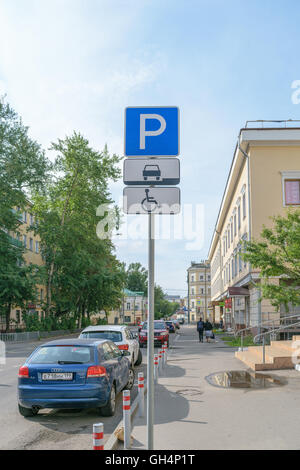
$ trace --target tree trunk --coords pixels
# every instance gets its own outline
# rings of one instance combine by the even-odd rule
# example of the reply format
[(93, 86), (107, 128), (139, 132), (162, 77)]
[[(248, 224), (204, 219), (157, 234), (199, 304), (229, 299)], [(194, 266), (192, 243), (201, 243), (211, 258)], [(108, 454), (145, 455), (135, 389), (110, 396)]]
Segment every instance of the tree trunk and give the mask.
[[(47, 304), (46, 311), (47, 315), (49, 315), (51, 307), (52, 301), (51, 289), (55, 263), (56, 247), (53, 251), (53, 258), (51, 263), (50, 268), (47, 286)], [(61, 223), (61, 227), (65, 226), (64, 225), (65, 217), (67, 210), (72, 194), (76, 181), (78, 175), (78, 171), (76, 170), (67, 199), (66, 199), (62, 214)]]
[(6, 314), (6, 327), (5, 332), (8, 332), (9, 331), (10, 323), (11, 309), (11, 305), (10, 303), (7, 307)]

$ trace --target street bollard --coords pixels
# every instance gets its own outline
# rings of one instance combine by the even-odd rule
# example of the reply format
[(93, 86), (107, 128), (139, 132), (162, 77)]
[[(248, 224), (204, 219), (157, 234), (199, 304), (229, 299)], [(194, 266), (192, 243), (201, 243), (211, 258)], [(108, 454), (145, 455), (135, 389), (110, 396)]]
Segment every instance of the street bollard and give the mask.
[(104, 430), (103, 423), (98, 423), (93, 425), (93, 450), (104, 450), (104, 440), (103, 438), (104, 434)]
[(165, 366), (167, 363), (167, 359), (168, 345), (166, 341), (165, 343), (165, 355), (164, 353)]
[(165, 349), (164, 351), (164, 347), (162, 344), (161, 355), (161, 370), (163, 370), (164, 366), (164, 355)]
[(140, 417), (144, 417), (144, 376), (143, 372), (139, 372), (141, 373), (138, 373), (138, 386), (139, 404), (139, 415)]
[(162, 354), (161, 349), (159, 349), (158, 354), (158, 359), (159, 357), (158, 364), (158, 372), (160, 375), (162, 368)]
[(130, 449), (131, 445), (130, 440), (131, 426), (131, 422), (130, 391), (128, 390), (124, 390), (123, 393), (123, 413), (124, 433), (124, 449)]
[(157, 385), (158, 379), (158, 366), (159, 364), (158, 355), (155, 355), (154, 358), (154, 381)]

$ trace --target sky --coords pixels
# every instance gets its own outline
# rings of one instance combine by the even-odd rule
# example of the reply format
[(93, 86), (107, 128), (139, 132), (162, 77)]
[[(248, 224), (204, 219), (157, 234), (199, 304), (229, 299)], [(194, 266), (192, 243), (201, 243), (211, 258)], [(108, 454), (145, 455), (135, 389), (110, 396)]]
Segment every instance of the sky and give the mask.
[[(51, 142), (77, 131), (85, 135), (93, 147), (102, 150), (106, 142), (110, 152), (124, 155), (124, 109), (128, 106), (178, 106), (180, 110), (180, 130), (181, 190), (182, 214), (171, 221), (177, 231), (177, 235), (156, 240), (155, 279), (168, 293), (186, 295), (186, 270), (191, 262), (206, 259), (239, 130), (247, 120), (266, 119), (299, 119), (300, 105), (292, 102), (292, 83), (300, 78), (300, 35), (299, 31), (300, 5), (299, 0), (254, 0), (250, 2), (236, 0), (0, 0), (0, 95), (7, 94), (7, 99), (30, 129), (30, 135), (48, 149)], [(115, 243), (117, 257), (126, 263), (139, 262), (147, 267), (147, 241), (145, 236), (137, 237), (147, 226), (147, 216), (125, 216)], [(109, 184), (114, 200), (120, 203), (124, 185), (121, 181)], [(156, 216), (158, 224), (168, 220), (168, 216)]]

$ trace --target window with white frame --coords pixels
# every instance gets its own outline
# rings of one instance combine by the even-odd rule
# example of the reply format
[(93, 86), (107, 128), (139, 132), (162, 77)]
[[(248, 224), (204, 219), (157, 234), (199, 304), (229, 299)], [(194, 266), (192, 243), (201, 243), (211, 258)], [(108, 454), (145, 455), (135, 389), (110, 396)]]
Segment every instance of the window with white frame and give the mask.
[(300, 205), (300, 170), (298, 171), (292, 171), (282, 172), (283, 195), (283, 205), (285, 206)]

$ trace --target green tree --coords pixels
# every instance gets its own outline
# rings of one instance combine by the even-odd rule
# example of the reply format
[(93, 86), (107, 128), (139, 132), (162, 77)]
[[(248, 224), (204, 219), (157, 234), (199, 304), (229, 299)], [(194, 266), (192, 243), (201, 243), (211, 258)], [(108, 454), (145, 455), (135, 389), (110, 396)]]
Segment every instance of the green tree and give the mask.
[(0, 267), (0, 311), (6, 315), (6, 330), (8, 330), (10, 321), (10, 308), (17, 306), (21, 307), (28, 300), (32, 299), (32, 294), (35, 266), (27, 267), (23, 264), (23, 248), (17, 246), (17, 241), (8, 235), (11, 231), (17, 233), (20, 223), (20, 215), (14, 208), (19, 207), (23, 210), (27, 205), (27, 199), (33, 191), (42, 190), (49, 168), (49, 164), (40, 146), (28, 136), (28, 128), (23, 125), (22, 121), (6, 101), (4, 97), (0, 97)]
[(143, 292), (145, 296), (147, 293), (148, 271), (140, 264), (142, 263), (131, 263), (128, 268), (126, 272), (126, 286), (129, 290), (139, 292)]
[[(261, 233), (261, 240), (245, 242), (243, 258), (251, 263), (254, 268), (259, 268), (262, 281), (262, 297), (269, 299), (272, 305), (279, 309), (282, 304), (288, 312), (290, 305), (300, 305), (300, 210), (286, 212), (286, 216), (277, 216), (272, 218), (274, 223), (273, 228), (268, 228), (264, 227)], [(279, 286), (272, 283), (271, 278), (280, 276)]]
[(24, 126), (21, 120), (16, 113), (5, 100), (4, 97), (0, 97), (0, 225), (1, 229), (12, 230), (16, 230), (19, 225), (18, 215), (11, 209), (18, 206), (22, 208), (26, 206), (28, 198), (33, 190), (41, 190), (44, 186), (49, 168), (49, 164), (39, 144), (29, 137), (28, 132), (28, 128)]
[[(39, 221), (37, 229), (42, 241), (42, 251), (45, 258), (46, 268), (45, 280), (47, 287), (47, 292), (45, 309), (48, 316), (52, 313), (59, 317), (71, 311), (76, 313), (80, 325), (90, 313), (114, 307), (120, 301), (124, 284), (124, 270), (113, 253), (114, 248), (109, 236), (105, 239), (98, 239), (96, 233), (97, 222), (96, 211), (98, 206), (112, 203), (108, 187), (109, 180), (117, 180), (120, 174), (117, 164), (120, 158), (115, 155), (109, 155), (107, 147), (101, 153), (91, 148), (88, 141), (80, 134), (74, 132), (72, 136), (51, 145), (51, 149), (58, 153), (53, 166), (53, 174), (46, 187), (44, 194), (35, 193), (33, 210)], [(116, 214), (116, 224), (118, 219)]]
[(0, 259), (5, 259), (5, 263), (0, 263), (0, 313), (5, 316), (5, 320), (6, 326), (5, 330), (9, 331), (11, 315), (11, 309), (15, 307), (25, 308), (27, 302), (34, 302), (36, 294), (35, 287), (38, 280), (38, 271), (34, 265), (24, 265), (23, 258), (24, 249), (22, 245), (14, 245), (10, 242), (9, 237), (5, 232), (0, 231)]

